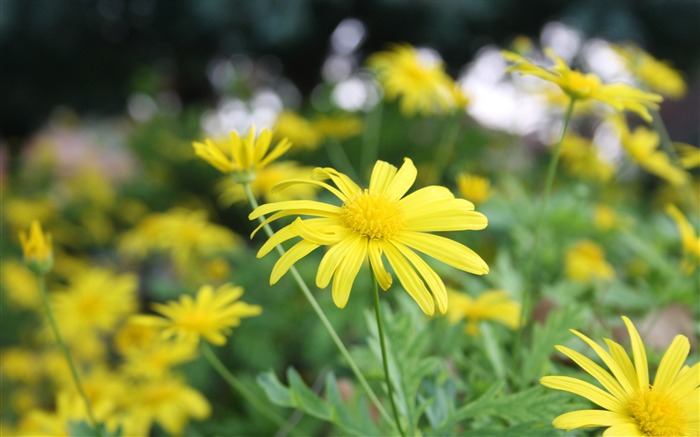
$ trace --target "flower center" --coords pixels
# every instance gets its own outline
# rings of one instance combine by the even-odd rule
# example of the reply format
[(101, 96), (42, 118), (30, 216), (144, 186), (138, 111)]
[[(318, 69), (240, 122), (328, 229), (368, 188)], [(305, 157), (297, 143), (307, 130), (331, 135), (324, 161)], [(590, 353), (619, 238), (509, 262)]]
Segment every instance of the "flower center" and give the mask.
[(644, 435), (651, 436), (677, 436), (684, 435), (684, 418), (682, 410), (677, 402), (669, 398), (666, 394), (652, 391), (641, 393), (631, 400), (628, 406), (629, 413), (638, 423), (640, 429)]
[(340, 215), (341, 220), (343, 224), (354, 232), (372, 239), (385, 239), (390, 238), (399, 230), (403, 227), (403, 218), (396, 202), (389, 201), (384, 196), (372, 194), (365, 190), (365, 191), (346, 201), (342, 208)]
[(595, 75), (589, 74), (585, 75), (577, 71), (570, 71), (566, 78), (566, 88), (569, 94), (575, 97), (584, 99), (590, 97), (592, 93), (600, 87), (600, 80)]

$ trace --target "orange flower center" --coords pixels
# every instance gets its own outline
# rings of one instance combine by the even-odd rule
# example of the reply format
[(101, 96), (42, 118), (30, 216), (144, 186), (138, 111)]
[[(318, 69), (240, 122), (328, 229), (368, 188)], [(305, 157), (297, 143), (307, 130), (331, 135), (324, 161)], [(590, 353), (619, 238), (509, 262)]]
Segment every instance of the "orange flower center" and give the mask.
[(628, 406), (629, 413), (638, 423), (640, 429), (644, 435), (653, 436), (679, 436), (686, 435), (684, 432), (684, 416), (679, 404), (663, 393), (652, 391), (648, 391), (639, 394), (631, 400)]
[(372, 239), (381, 240), (390, 238), (403, 227), (403, 218), (400, 210), (396, 202), (390, 201), (383, 196), (375, 194), (369, 193), (367, 189), (363, 192), (347, 200), (343, 206), (340, 215), (341, 220), (344, 225), (355, 233)]

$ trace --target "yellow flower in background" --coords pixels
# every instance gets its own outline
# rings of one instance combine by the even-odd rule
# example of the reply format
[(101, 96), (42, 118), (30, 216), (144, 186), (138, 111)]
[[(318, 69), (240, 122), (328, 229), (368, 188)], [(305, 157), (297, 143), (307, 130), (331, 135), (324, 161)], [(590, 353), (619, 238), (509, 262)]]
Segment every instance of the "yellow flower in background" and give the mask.
[(687, 169), (691, 169), (695, 168), (700, 167), (700, 149), (696, 146), (689, 144), (678, 142), (673, 142), (674, 146), (678, 154), (679, 160), (683, 168)]
[(545, 376), (540, 380), (544, 386), (582, 396), (602, 408), (568, 412), (554, 419), (553, 426), (559, 429), (569, 430), (581, 428), (607, 427), (604, 436), (700, 436), (700, 367), (698, 363), (690, 367), (684, 364), (690, 349), (688, 337), (677, 335), (661, 359), (653, 384), (650, 384), (647, 358), (643, 342), (632, 322), (623, 316), (631, 341), (633, 362), (620, 344), (605, 338), (609, 352), (586, 336), (574, 330), (570, 331), (588, 344), (608, 367), (607, 371), (584, 355), (564, 346), (555, 348), (572, 360), (595, 379), (602, 387), (569, 376)]
[(249, 182), (254, 180), (256, 172), (267, 166), (286, 152), (293, 144), (285, 138), (281, 139), (275, 146), (270, 147), (272, 140), (272, 132), (266, 129), (262, 130), (256, 139), (255, 130), (252, 126), (245, 137), (241, 138), (236, 131), (232, 131), (229, 138), (217, 141), (207, 138), (204, 143), (192, 142), (195, 154), (223, 173), (232, 174), (233, 178), (239, 182)]
[(46, 273), (50, 271), (53, 265), (53, 253), (51, 239), (51, 235), (42, 231), (40, 223), (36, 220), (32, 220), (28, 234), (20, 230), (19, 238), (22, 248), (25, 262), (34, 272), (41, 273)]
[(668, 62), (658, 60), (651, 55), (640, 48), (632, 45), (614, 47), (615, 51), (622, 57), (627, 67), (640, 82), (651, 90), (658, 93), (671, 98), (678, 99), (684, 96), (687, 91), (687, 87), (683, 78), (679, 71), (675, 70)]
[(226, 343), (226, 336), (230, 335), (232, 327), (239, 326), (242, 318), (256, 316), (262, 312), (262, 308), (257, 305), (251, 305), (237, 300), (243, 295), (243, 289), (229, 284), (225, 284), (214, 290), (212, 286), (206, 285), (201, 287), (194, 298), (188, 295), (183, 296), (177, 301), (171, 301), (164, 304), (154, 304), (153, 309), (162, 316), (137, 315), (132, 318), (132, 322), (146, 326), (150, 326), (162, 329), (164, 337), (173, 337), (178, 341), (198, 343), (201, 336), (214, 345), (222, 345)]
[(2, 203), (3, 208), (1, 212), (3, 219), (10, 227), (14, 231), (22, 229), (29, 223), (35, 220), (45, 224), (54, 219), (57, 213), (57, 208), (54, 201), (47, 197), (37, 199), (13, 198), (10, 196), (3, 196)]
[(659, 149), (660, 141), (660, 137), (658, 133), (643, 126), (638, 126), (632, 133), (629, 129), (625, 120), (621, 117), (613, 117), (609, 119), (618, 134), (623, 147), (631, 158), (641, 167), (647, 171), (660, 177), (675, 186), (680, 186), (686, 184), (689, 179), (689, 175), (681, 168), (673, 164), (667, 154)]
[(683, 253), (684, 257), (681, 263), (681, 268), (686, 274), (693, 274), (700, 264), (700, 239), (690, 223), (683, 213), (674, 205), (670, 204), (666, 206), (666, 213), (673, 218), (676, 223), (680, 233)]
[(506, 60), (515, 64), (508, 68), (508, 71), (515, 71), (527, 75), (532, 75), (553, 83), (559, 86), (564, 93), (577, 100), (595, 100), (606, 104), (620, 112), (627, 110), (637, 113), (646, 121), (651, 121), (651, 116), (648, 109), (657, 109), (659, 104), (663, 99), (660, 95), (642, 91), (624, 83), (605, 84), (594, 74), (584, 74), (578, 71), (570, 69), (568, 65), (550, 49), (546, 49), (545, 54), (554, 62), (554, 66), (546, 68), (537, 65), (527, 60), (521, 56), (513, 52), (502, 50), (501, 52)]
[(463, 172), (457, 175), (457, 187), (461, 196), (470, 201), (476, 204), (480, 204), (486, 201), (491, 196), (490, 184), (490, 180), (487, 178)]
[(321, 116), (315, 119), (313, 123), (316, 132), (323, 138), (332, 138), (338, 140), (344, 140), (361, 134), (363, 130), (364, 126), (363, 120), (355, 116), (343, 114), (344, 115), (328, 116)]
[(41, 376), (39, 358), (37, 354), (32, 350), (28, 348), (18, 347), (10, 347), (8, 348), (3, 348), (0, 354), (2, 358), (0, 362), (0, 373), (3, 377), (3, 381), (18, 381), (28, 385), (38, 382)]
[[(285, 180), (307, 178), (311, 175), (314, 167), (303, 167), (294, 162), (287, 161), (273, 164), (258, 172), (255, 180), (250, 183), (250, 188), (256, 198), (271, 202), (315, 197), (319, 187), (308, 185), (295, 186), (285, 190), (273, 190), (274, 185)], [(226, 207), (239, 202), (246, 202), (247, 198), (244, 187), (227, 178), (218, 183), (217, 188), (220, 192), (219, 201)]]
[(42, 304), (39, 286), (36, 277), (21, 262), (13, 260), (7, 260), (0, 263), (0, 281), (3, 291), (8, 298), (9, 302), (21, 308), (40, 310)]
[(387, 100), (400, 100), (400, 111), (407, 116), (412, 116), (416, 114), (426, 115), (447, 113), (456, 109), (465, 104), (466, 100), (456, 87), (454, 81), (445, 73), (443, 63), (439, 60), (425, 54), (408, 44), (393, 44), (389, 50), (373, 54), (367, 60), (367, 65), (375, 70), (379, 81), (383, 87)]
[(480, 294), (478, 297), (474, 298), (464, 293), (448, 288), (448, 294), (450, 303), (447, 314), (452, 324), (461, 320), (466, 320), (465, 331), (468, 335), (475, 336), (479, 334), (479, 324), (482, 320), (498, 322), (514, 330), (519, 327), (520, 313), (520, 304), (512, 300), (506, 292), (501, 290), (488, 290)]
[(609, 280), (615, 277), (615, 273), (613, 267), (606, 261), (604, 251), (599, 245), (589, 240), (580, 240), (567, 250), (564, 261), (565, 265), (565, 273), (567, 278), (576, 281), (590, 283), (599, 280)]
[[(266, 223), (288, 216), (314, 216), (303, 221), (300, 217), (274, 234), (260, 249), (257, 256), (263, 257), (279, 244), (296, 237), (302, 238), (275, 263), (269, 282), (274, 285), (293, 264), (321, 246), (328, 246), (328, 250), (321, 261), (316, 277), (316, 286), (326, 288), (333, 278), (332, 297), (337, 307), (344, 308), (347, 303), (354, 281), (363, 263), (368, 259), (373, 273), (382, 289), (387, 290), (392, 284), (392, 277), (385, 267), (383, 259), (384, 254), (404, 288), (426, 314), (433, 315), (436, 300), (439, 311), (444, 314), (447, 310), (447, 294), (444, 283), (436, 273), (415, 251), (421, 252), (460, 270), (480, 275), (488, 272), (488, 267), (478, 254), (465, 246), (450, 239), (427, 233), (431, 232), (484, 229), (487, 224), (486, 216), (475, 211), (472, 203), (463, 199), (458, 199), (446, 188), (438, 186), (425, 187), (405, 196), (418, 174), (411, 159), (405, 158), (400, 170), (384, 161), (377, 161), (372, 172), (368, 189), (362, 189), (347, 176), (331, 168), (317, 168), (314, 172), (314, 180), (299, 180), (284, 182), (279, 188), (301, 183), (321, 186), (340, 199), (342, 206), (307, 200), (289, 201), (265, 204), (255, 209), (248, 217), (252, 220), (274, 212)], [(331, 179), (336, 187), (320, 181)]]
[(283, 140), (287, 140), (294, 144), (295, 149), (300, 149), (313, 150), (317, 148), (321, 140), (321, 136), (313, 123), (294, 112), (290, 111), (283, 111), (278, 117), (274, 126), (274, 137)]
[(596, 229), (606, 231), (614, 229), (622, 224), (623, 220), (615, 210), (609, 206), (604, 204), (598, 204), (594, 206), (593, 215), (593, 222)]
[(575, 176), (585, 180), (597, 181), (602, 183), (607, 182), (612, 178), (614, 172), (614, 168), (612, 164), (602, 158), (594, 144), (589, 140), (572, 133), (568, 133), (561, 144), (561, 158), (563, 167), (570, 173)]

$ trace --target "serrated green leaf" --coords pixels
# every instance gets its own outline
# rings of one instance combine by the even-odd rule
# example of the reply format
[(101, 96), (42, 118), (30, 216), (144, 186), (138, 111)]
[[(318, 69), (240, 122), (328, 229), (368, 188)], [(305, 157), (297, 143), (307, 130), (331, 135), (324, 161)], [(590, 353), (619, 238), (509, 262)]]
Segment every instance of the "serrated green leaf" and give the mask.
[(290, 386), (290, 392), (297, 407), (306, 412), (316, 417), (330, 419), (331, 415), (329, 406), (312, 390), (308, 388), (296, 370), (290, 367), (287, 372), (287, 376)]
[(270, 371), (258, 375), (256, 379), (257, 383), (261, 386), (270, 400), (277, 405), (288, 407), (294, 407), (295, 404), (289, 391), (278, 379), (274, 372)]

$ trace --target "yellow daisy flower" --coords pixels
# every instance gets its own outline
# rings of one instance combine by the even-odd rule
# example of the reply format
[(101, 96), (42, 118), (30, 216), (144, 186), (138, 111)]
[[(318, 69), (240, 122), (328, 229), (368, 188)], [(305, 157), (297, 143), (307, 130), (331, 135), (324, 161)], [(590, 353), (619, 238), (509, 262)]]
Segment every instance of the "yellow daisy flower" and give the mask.
[(680, 233), (684, 258), (681, 264), (681, 269), (688, 274), (693, 273), (700, 264), (700, 239), (688, 220), (678, 208), (672, 204), (666, 206), (666, 213), (675, 220)]
[(614, 47), (615, 51), (622, 57), (627, 67), (641, 83), (653, 91), (668, 97), (677, 99), (683, 97), (687, 91), (687, 87), (683, 78), (680, 72), (671, 67), (668, 62), (660, 61), (637, 46)]
[[(276, 262), (271, 274), (270, 283), (275, 284), (293, 264), (320, 246), (330, 247), (319, 266), (315, 284), (320, 288), (325, 288), (333, 277), (332, 294), (334, 303), (340, 308), (345, 307), (355, 278), (363, 262), (367, 259), (380, 286), (385, 290), (391, 286), (392, 277), (385, 268), (382, 255), (387, 259), (403, 286), (426, 314), (434, 314), (434, 298), (441, 313), (447, 310), (447, 293), (443, 281), (415, 251), (421, 252), (456, 268), (479, 275), (488, 273), (488, 266), (475, 252), (463, 245), (447, 238), (427, 233), (433, 231), (477, 230), (486, 228), (487, 220), (484, 215), (475, 211), (472, 203), (463, 199), (456, 199), (448, 189), (440, 186), (428, 186), (403, 197), (415, 181), (417, 175), (416, 166), (406, 157), (400, 170), (384, 161), (377, 161), (372, 172), (368, 189), (362, 189), (347, 176), (331, 168), (317, 168), (314, 172), (314, 180), (294, 180), (278, 185), (279, 188), (300, 183), (319, 185), (338, 197), (344, 203), (340, 206), (314, 201), (304, 200), (270, 203), (257, 208), (248, 216), (252, 220), (274, 212), (264, 223), (288, 216), (308, 215), (316, 217), (307, 220), (297, 219), (277, 232), (260, 249), (257, 256), (263, 257), (279, 244), (296, 237), (302, 238)], [(336, 187), (320, 181), (331, 178)]]
[(546, 68), (534, 64), (516, 53), (504, 50), (501, 52), (507, 61), (514, 63), (508, 70), (538, 77), (558, 85), (564, 93), (577, 100), (593, 100), (602, 102), (612, 107), (617, 111), (629, 110), (638, 114), (647, 121), (651, 121), (652, 117), (647, 109), (658, 109), (658, 103), (662, 101), (662, 97), (656, 94), (642, 91), (624, 83), (605, 84), (594, 74), (586, 74), (570, 69), (568, 65), (550, 49), (546, 49), (545, 54), (554, 61), (554, 66)]
[(25, 262), (33, 271), (41, 273), (46, 273), (50, 271), (53, 265), (53, 255), (51, 235), (42, 231), (40, 223), (36, 220), (32, 220), (28, 234), (20, 230), (19, 237), (23, 252)]
[(608, 280), (614, 278), (615, 274), (613, 267), (606, 261), (603, 249), (597, 244), (589, 240), (580, 240), (565, 252), (565, 269), (566, 277), (572, 280), (582, 282), (589, 283), (595, 280)]
[(572, 133), (568, 133), (561, 144), (561, 157), (563, 166), (567, 171), (573, 175), (583, 179), (601, 182), (608, 182), (612, 177), (614, 172), (614, 168), (612, 164), (601, 157), (595, 146), (591, 141)]
[(417, 113), (425, 115), (446, 113), (466, 104), (467, 100), (455, 85), (454, 81), (445, 73), (443, 65), (441, 61), (424, 56), (412, 46), (407, 44), (396, 44), (391, 46), (390, 50), (376, 53), (370, 56), (367, 61), (368, 66), (376, 71), (378, 78), (384, 89), (387, 100), (394, 100), (400, 98), (400, 111), (407, 116), (412, 116)]
[(0, 282), (3, 292), (10, 303), (18, 307), (28, 309), (40, 309), (42, 304), (39, 286), (35, 275), (28, 270), (27, 267), (17, 260), (4, 260), (0, 265)]
[(598, 381), (605, 390), (579, 379), (565, 376), (545, 376), (540, 381), (546, 387), (569, 392), (583, 397), (603, 408), (569, 412), (555, 418), (553, 422), (555, 428), (568, 430), (580, 428), (607, 427), (603, 436), (700, 436), (700, 362), (690, 367), (682, 365), (688, 356), (690, 346), (689, 341), (684, 335), (677, 335), (662, 358), (653, 383), (649, 382), (649, 371), (643, 342), (631, 321), (623, 316), (631, 341), (633, 362), (620, 344), (604, 339), (609, 351), (576, 330), (571, 331), (589, 345), (608, 367), (610, 373), (582, 354), (564, 346), (556, 346), (557, 350), (567, 356)]
[(251, 126), (246, 137), (242, 138), (233, 130), (228, 140), (214, 141), (208, 138), (203, 143), (193, 142), (194, 152), (201, 158), (223, 173), (230, 173), (239, 182), (249, 182), (255, 179), (255, 172), (265, 167), (285, 153), (293, 145), (285, 138), (279, 141), (275, 146), (271, 148), (272, 134), (271, 130), (263, 129), (256, 139), (255, 134), (255, 129)]
[(240, 325), (241, 318), (259, 315), (262, 311), (262, 307), (236, 301), (243, 295), (243, 289), (229, 284), (225, 284), (214, 290), (212, 286), (206, 285), (201, 287), (194, 298), (188, 295), (181, 296), (180, 301), (173, 301), (163, 304), (154, 304), (153, 309), (164, 317), (143, 315), (135, 316), (130, 320), (134, 323), (161, 328), (165, 337), (174, 337), (180, 341), (197, 343), (201, 337), (215, 345), (222, 345), (226, 343), (226, 335), (231, 334), (231, 328)]
[(690, 169), (700, 167), (700, 148), (696, 146), (690, 144), (679, 142), (674, 142), (673, 144), (678, 154), (678, 158), (683, 168)]
[(457, 187), (461, 196), (477, 204), (481, 204), (489, 198), (491, 194), (490, 185), (490, 179), (464, 172), (457, 175)]
[(483, 320), (492, 320), (503, 324), (509, 328), (514, 330), (518, 328), (520, 317), (520, 304), (512, 300), (505, 291), (499, 290), (487, 290), (475, 298), (463, 293), (448, 288), (448, 293), (450, 304), (447, 315), (451, 322), (453, 323), (466, 319), (465, 331), (468, 335), (475, 336), (479, 334), (479, 322)]

